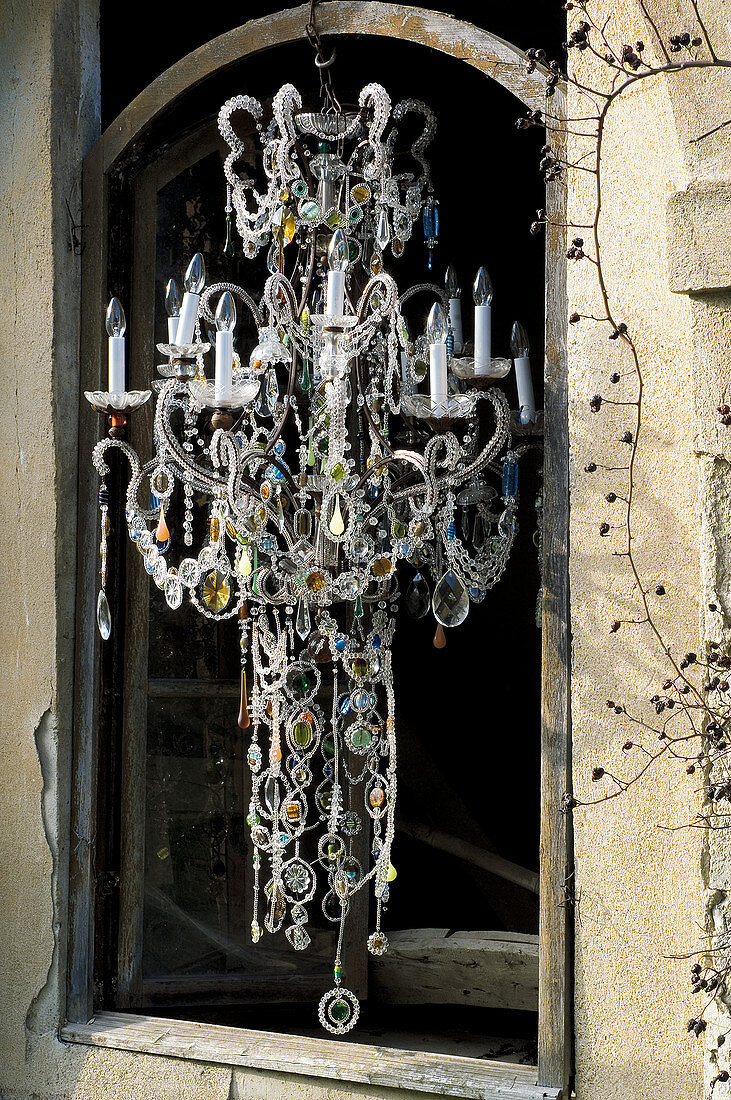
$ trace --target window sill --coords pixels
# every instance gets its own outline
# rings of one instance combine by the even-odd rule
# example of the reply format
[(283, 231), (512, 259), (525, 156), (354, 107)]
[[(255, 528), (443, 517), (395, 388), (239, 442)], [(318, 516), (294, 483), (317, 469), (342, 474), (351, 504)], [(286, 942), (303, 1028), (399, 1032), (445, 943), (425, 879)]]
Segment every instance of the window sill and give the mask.
[(137, 1015), (107, 1012), (98, 1014), (89, 1024), (67, 1023), (60, 1031), (61, 1041), (198, 1061), (367, 1084), (477, 1100), (560, 1100), (561, 1090), (538, 1086), (536, 1067), (461, 1057), (399, 1050), (324, 1039), (307, 1038)]

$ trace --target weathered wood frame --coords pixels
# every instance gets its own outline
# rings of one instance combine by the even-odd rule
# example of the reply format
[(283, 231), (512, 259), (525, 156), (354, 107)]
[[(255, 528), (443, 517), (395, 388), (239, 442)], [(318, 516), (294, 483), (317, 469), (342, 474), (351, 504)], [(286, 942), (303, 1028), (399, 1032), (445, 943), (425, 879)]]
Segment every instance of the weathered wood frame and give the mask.
[[(572, 939), (569, 894), (572, 871), (570, 820), (561, 812), (562, 796), (570, 787), (570, 673), (568, 567), (568, 419), (567, 412), (565, 231), (553, 226), (547, 236), (545, 391), (543, 677), (542, 700), (539, 1028), (539, 1065), (531, 1080), (523, 1067), (436, 1055), (419, 1055), (411, 1073), (409, 1058), (395, 1057), (401, 1075), (377, 1080), (379, 1084), (461, 1096), (568, 1096), (571, 1082), (571, 1036)], [(161, 115), (193, 87), (245, 57), (303, 38), (309, 4), (249, 22), (201, 46), (161, 75), (115, 120), (89, 154), (84, 163), (84, 215), (86, 245), (83, 264), (81, 390), (102, 388), (104, 344), (102, 325), (108, 287), (110, 183), (116, 171)], [(93, 1025), (94, 929), (94, 838), (96, 819), (99, 704), (97, 691), (102, 651), (94, 628), (95, 555), (79, 554), (77, 621), (84, 625), (78, 641), (75, 680), (74, 766), (70, 876), (67, 1024), (61, 1031), (64, 1040), (146, 1050), (139, 1017), (104, 1014)], [(323, 34), (388, 36), (432, 48), (462, 60), (497, 81), (531, 109), (543, 108), (543, 73), (527, 73), (523, 52), (486, 31), (438, 12), (373, 0), (340, 0), (318, 6), (318, 23)], [(367, 1059), (341, 1059), (327, 1040), (304, 1040), (240, 1031), (237, 1043), (226, 1029), (198, 1026), (202, 1038), (175, 1049), (157, 1041), (154, 1050), (174, 1055), (253, 1066), (252, 1047), (272, 1049), (269, 1067), (324, 1076), (338, 1062), (337, 1075), (346, 1080), (376, 1082)], [(88, 459), (100, 429), (95, 417), (83, 416), (80, 423), (79, 546), (96, 545), (96, 475)], [(548, 185), (547, 206), (557, 222), (565, 221), (565, 185), (560, 181)], [(395, 1061), (391, 1053), (362, 1047), (358, 1051), (373, 1050), (373, 1064)], [(170, 1034), (174, 1021), (163, 1021), (156, 1031)], [(310, 1043), (311, 1058), (302, 1057), (302, 1042)], [(560, 93), (552, 101), (553, 112), (562, 110)], [(464, 1063), (451, 1074), (446, 1062)]]

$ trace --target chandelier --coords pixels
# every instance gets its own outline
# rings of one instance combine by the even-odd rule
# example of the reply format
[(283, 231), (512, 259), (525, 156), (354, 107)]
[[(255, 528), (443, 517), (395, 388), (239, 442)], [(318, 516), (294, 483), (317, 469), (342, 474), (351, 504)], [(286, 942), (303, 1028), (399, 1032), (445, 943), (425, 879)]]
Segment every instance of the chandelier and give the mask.
[[(116, 297), (108, 304), (109, 389), (85, 395), (108, 420), (108, 433), (94, 448), (93, 462), (101, 478), (101, 582), (96, 613), (101, 637), (108, 640), (113, 625), (105, 591), (110, 524), (106, 453), (119, 448), (131, 466), (125, 513), (129, 536), (172, 610), (187, 599), (209, 620), (238, 619), (242, 662), (239, 726), (247, 731), (251, 792), (248, 821), (253, 855), (253, 942), (282, 930), (294, 951), (310, 945), (308, 908), (317, 903), (338, 932), (332, 986), (320, 1000), (319, 1019), (328, 1031), (341, 1035), (356, 1024), (360, 1003), (344, 982), (341, 944), (353, 896), (367, 888), (375, 897), (367, 950), (379, 956), (389, 947), (381, 919), (395, 873), (390, 860), (397, 789), (396, 717), (391, 655), (402, 561), (418, 567), (404, 598), (416, 617), (434, 613), (439, 646), (504, 573), (515, 538), (518, 478), (510, 405), (495, 382), (507, 376), (511, 362), (491, 356), (491, 284), (484, 266), (475, 277), (475, 346), (463, 345), (460, 290), (451, 267), (442, 288), (425, 281), (400, 293), (387, 267), (399, 259), (420, 223), (431, 271), (440, 227), (425, 151), (435, 131), (435, 116), (424, 103), (410, 98), (392, 108), (386, 89), (374, 82), (362, 90), (356, 108), (305, 111), (298, 91), (288, 83), (274, 96), (270, 123), (259, 101), (239, 94), (222, 106), (218, 126), (230, 150), (225, 162), (228, 249), (234, 220), (246, 258), (265, 250), (269, 275), (259, 299), (229, 282), (206, 286), (203, 257), (196, 253), (187, 269), (182, 299), (172, 279), (166, 291), (169, 343), (160, 344), (152, 458), (144, 462), (125, 438), (127, 418), (152, 392), (125, 390), (125, 316)], [(245, 146), (231, 125), (236, 114), (252, 118), (263, 150), (263, 183), (238, 173)], [(535, 419), (525, 332), (516, 324), (513, 334), (522, 422)], [(409, 113), (422, 117), (424, 129), (409, 150), (418, 171), (398, 170), (401, 124)], [(402, 311), (415, 294), (433, 300), (425, 331), (412, 339)], [(172, 512), (182, 515), (182, 558), (170, 560)], [(205, 534), (194, 534), (193, 512), (203, 498), (207, 511)], [(237, 325), (239, 347), (255, 327), (257, 344), (248, 356), (233, 349)], [(368, 864), (355, 855), (354, 837), (367, 831)], [(215, 325), (215, 342), (201, 338)]]

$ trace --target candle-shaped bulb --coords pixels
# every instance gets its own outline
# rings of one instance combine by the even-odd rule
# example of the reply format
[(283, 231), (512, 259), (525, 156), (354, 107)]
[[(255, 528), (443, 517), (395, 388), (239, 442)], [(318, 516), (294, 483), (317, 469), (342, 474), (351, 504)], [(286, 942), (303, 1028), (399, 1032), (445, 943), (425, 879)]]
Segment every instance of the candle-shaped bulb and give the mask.
[(232, 332), (236, 323), (236, 308), (234, 300), (230, 292), (225, 291), (219, 300), (215, 316), (216, 330), (223, 331)]
[(523, 358), (528, 357), (530, 349), (529, 340), (526, 330), (520, 322), (516, 321), (513, 326), (510, 341), (511, 353), (514, 358)]
[(347, 269), (348, 263), (348, 247), (345, 235), (342, 229), (337, 229), (333, 235), (328, 246), (328, 266), (330, 271), (339, 271), (343, 272)]
[(440, 302), (436, 302), (432, 307), (428, 316), (426, 332), (429, 344), (442, 343), (446, 343), (448, 332), (448, 326), (446, 314)]
[(476, 275), (473, 286), (473, 298), (475, 306), (487, 305), (491, 304), (493, 296), (493, 287), (492, 282), (486, 268), (481, 266)]
[(455, 270), (452, 264), (448, 264), (445, 275), (445, 287), (447, 294), (450, 299), (457, 299), (461, 298), (461, 287), (458, 281)]
[(107, 332), (110, 337), (121, 337), (125, 334), (126, 328), (126, 320), (123, 308), (118, 298), (112, 297), (109, 302), (106, 313), (106, 328)]
[(168, 318), (179, 318), (181, 301), (179, 288), (175, 280), (171, 278), (167, 284), (165, 294), (165, 307)]
[(197, 252), (191, 260), (185, 274), (184, 281), (184, 286), (186, 291), (193, 294), (199, 295), (204, 287), (205, 281), (205, 265), (203, 257), (201, 253)]

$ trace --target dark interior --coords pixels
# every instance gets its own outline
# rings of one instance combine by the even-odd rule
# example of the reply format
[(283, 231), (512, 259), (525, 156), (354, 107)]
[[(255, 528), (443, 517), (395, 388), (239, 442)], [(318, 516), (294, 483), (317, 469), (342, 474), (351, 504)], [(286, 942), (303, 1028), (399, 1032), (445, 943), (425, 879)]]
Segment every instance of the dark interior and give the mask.
[[(212, 689), (193, 705), (157, 692), (148, 712), (148, 820), (146, 863), (153, 900), (146, 899), (143, 971), (151, 984), (138, 1007), (153, 1014), (322, 1036), (307, 990), (288, 999), (299, 978), (293, 962), (319, 981), (318, 956), (293, 955), (285, 942), (257, 964), (249, 996), (225, 992), (217, 977), (249, 966), (248, 920), (230, 877), (248, 867), (243, 793), (233, 775), (246, 747), (236, 726), (238, 650), (236, 625), (215, 627), (193, 614), (171, 613), (151, 584), (149, 683), (187, 677), (207, 682)], [(431, 615), (415, 622), (402, 607), (394, 649), (399, 751), (399, 820), (433, 827), (537, 872), (538, 868), (541, 633), (536, 618), (539, 577), (535, 499), (540, 489), (541, 452), (535, 447), (521, 462), (519, 533), (505, 576), (439, 650), (432, 644), (436, 623)], [(342, 102), (354, 102), (362, 85), (379, 80), (393, 97), (423, 99), (437, 114), (438, 134), (428, 153), (440, 208), (441, 232), (433, 281), (442, 281), (447, 262), (454, 264), (462, 287), (466, 339), (471, 329), (471, 283), (478, 265), (485, 263), (493, 279), (493, 354), (509, 356), (510, 327), (519, 318), (530, 334), (537, 407), (541, 407), (544, 288), (544, 241), (529, 234), (529, 225), (545, 198), (537, 164), (541, 132), (518, 133), (514, 123), (524, 109), (508, 92), (467, 65), (424, 48), (394, 40), (355, 38), (338, 41), (333, 81)], [(393, 860), (398, 872), (385, 918), (386, 930), (419, 928), (537, 933), (537, 895), (398, 831)], [(536, 1014), (465, 1006), (366, 1004), (352, 1040), (518, 1061), (535, 1061)], [(163, 285), (172, 274), (179, 278), (195, 247), (205, 251), (209, 281), (230, 280), (253, 290), (264, 285), (264, 260), (225, 259), (225, 187), (216, 154), (174, 179), (160, 199), (156, 265), (155, 325), (161, 339)], [(149, 28), (148, 10), (135, 0), (120, 9), (102, 2), (102, 97), (105, 125), (164, 68), (198, 45), (235, 25), (226, 9), (212, 8), (205, 20), (169, 19), (159, 33), (139, 34), (140, 21)], [(212, 117), (226, 97), (242, 91), (265, 101), (287, 80), (315, 101), (318, 82), (309, 45), (304, 41), (242, 62), (189, 95), (154, 128), (144, 156)], [(449, 12), (482, 25), (523, 48), (540, 44), (556, 55), (562, 32), (562, 5), (535, 0), (526, 7), (452, 2)], [(427, 277), (419, 232), (390, 269), (402, 289)], [(292, 983), (271, 999), (265, 994), (267, 965), (278, 967), (283, 957)], [(114, 1006), (114, 950), (106, 951), (102, 964), (106, 1005)], [(191, 773), (201, 789), (218, 791), (216, 804), (206, 797), (191, 817)], [(176, 910), (154, 904), (155, 890), (177, 882)], [(409, 317), (418, 332), (431, 302), (418, 298)], [(248, 3), (246, 19), (276, 10), (273, 4)], [(114, 891), (103, 898), (107, 930), (114, 922)], [(512, 372), (502, 386), (515, 408), (515, 383)], [(216, 944), (209, 927), (219, 919), (227, 932)], [(114, 874), (114, 845), (104, 853), (105, 872)], [(102, 806), (102, 820), (114, 830), (115, 810)], [(404, 592), (414, 572), (407, 565), (399, 578)], [(201, 199), (194, 209), (185, 201), (194, 193)]]

